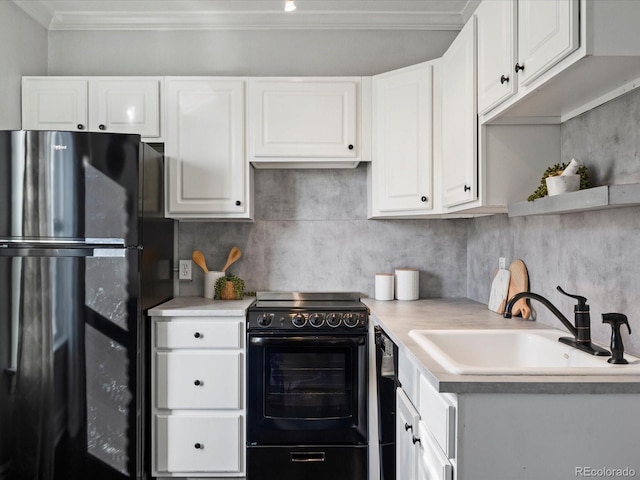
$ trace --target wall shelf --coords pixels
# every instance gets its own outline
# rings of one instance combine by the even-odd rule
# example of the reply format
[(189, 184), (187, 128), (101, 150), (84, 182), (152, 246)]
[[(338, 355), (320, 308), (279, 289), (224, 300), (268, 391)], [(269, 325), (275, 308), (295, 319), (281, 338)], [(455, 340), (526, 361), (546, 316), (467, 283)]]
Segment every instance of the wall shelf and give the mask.
[(625, 184), (623, 185), (601, 186), (550, 197), (544, 197), (531, 202), (527, 201), (518, 202), (508, 206), (508, 217), (573, 213), (606, 209), (626, 207), (640, 205), (640, 184)]

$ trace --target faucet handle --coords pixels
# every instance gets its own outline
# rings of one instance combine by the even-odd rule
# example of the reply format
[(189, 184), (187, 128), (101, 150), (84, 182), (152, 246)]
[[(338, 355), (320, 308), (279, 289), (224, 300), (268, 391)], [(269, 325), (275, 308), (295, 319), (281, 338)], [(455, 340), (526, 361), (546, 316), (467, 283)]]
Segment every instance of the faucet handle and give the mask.
[(563, 294), (567, 296), (575, 299), (578, 301), (578, 305), (576, 306), (576, 310), (589, 310), (589, 308), (586, 304), (587, 300), (586, 297), (581, 296), (573, 294), (570, 294), (565, 291), (559, 286), (557, 286), (557, 290)]

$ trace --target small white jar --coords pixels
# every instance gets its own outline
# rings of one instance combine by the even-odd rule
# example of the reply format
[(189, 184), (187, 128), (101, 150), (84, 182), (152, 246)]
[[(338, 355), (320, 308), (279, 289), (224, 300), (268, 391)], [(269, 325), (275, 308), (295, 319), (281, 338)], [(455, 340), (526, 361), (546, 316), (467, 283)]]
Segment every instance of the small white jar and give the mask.
[(395, 296), (397, 300), (408, 301), (417, 300), (419, 296), (419, 270), (411, 268), (400, 268), (395, 270)]
[(394, 299), (394, 275), (390, 273), (377, 273), (375, 276), (375, 299), (383, 301), (389, 301)]

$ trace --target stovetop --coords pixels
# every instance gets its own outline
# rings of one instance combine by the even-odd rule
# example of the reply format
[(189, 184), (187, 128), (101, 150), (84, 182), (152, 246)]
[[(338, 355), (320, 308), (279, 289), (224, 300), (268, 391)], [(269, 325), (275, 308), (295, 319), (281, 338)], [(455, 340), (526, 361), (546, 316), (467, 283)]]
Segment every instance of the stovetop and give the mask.
[(249, 307), (247, 318), (247, 330), (293, 330), (300, 332), (307, 330), (317, 332), (330, 330), (336, 332), (343, 330), (366, 329), (368, 324), (368, 309), (360, 300), (359, 294), (350, 292), (256, 292), (257, 301)]

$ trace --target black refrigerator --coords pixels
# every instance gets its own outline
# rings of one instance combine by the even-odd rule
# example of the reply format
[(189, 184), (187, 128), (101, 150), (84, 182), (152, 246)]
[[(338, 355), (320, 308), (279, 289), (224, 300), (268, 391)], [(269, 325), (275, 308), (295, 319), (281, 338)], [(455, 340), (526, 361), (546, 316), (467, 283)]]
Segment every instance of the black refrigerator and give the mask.
[(37, 131), (0, 131), (0, 480), (88, 480), (145, 478), (148, 435), (145, 415), (149, 384), (145, 377), (149, 336), (146, 310), (172, 297), (173, 221), (163, 218), (163, 155), (141, 142), (138, 135), (77, 132)]

